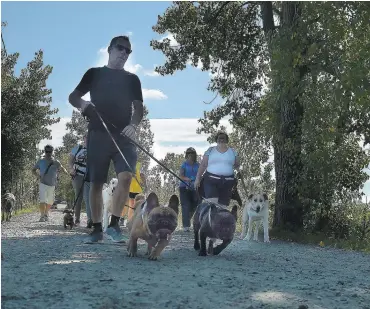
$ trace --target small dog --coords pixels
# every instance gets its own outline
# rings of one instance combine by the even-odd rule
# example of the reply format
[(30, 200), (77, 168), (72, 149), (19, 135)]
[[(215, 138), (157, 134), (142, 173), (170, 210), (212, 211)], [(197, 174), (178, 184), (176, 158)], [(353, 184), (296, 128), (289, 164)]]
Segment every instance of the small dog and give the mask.
[(157, 260), (163, 250), (169, 243), (172, 233), (176, 230), (178, 223), (178, 215), (179, 199), (176, 195), (172, 195), (167, 206), (161, 206), (156, 194), (151, 192), (146, 200), (138, 199), (135, 205), (135, 210), (133, 218), (128, 222), (127, 226), (130, 233), (130, 237), (127, 249), (129, 257), (137, 256), (137, 242), (139, 238), (145, 240), (148, 245), (147, 255), (149, 255), (149, 260)]
[[(268, 197), (266, 193), (258, 193), (249, 195), (247, 203), (243, 210), (242, 223), (242, 231), (241, 238), (245, 240), (250, 240), (252, 235), (252, 223), (255, 222), (254, 239), (256, 241), (258, 241), (258, 229), (262, 220), (264, 231), (264, 242), (269, 242), (269, 227), (268, 223), (269, 215), (269, 204)], [(248, 229), (246, 234), (246, 227), (248, 221)]]
[[(227, 208), (212, 202), (202, 202), (197, 208), (193, 218), (194, 236), (194, 249), (199, 250), (199, 256), (207, 256), (206, 243), (206, 237), (210, 238), (208, 249), (208, 254), (213, 255), (219, 255), (233, 240), (236, 227), (237, 215), (237, 206), (233, 206), (231, 213)], [(216, 239), (220, 239), (224, 242), (213, 249), (213, 245)], [(200, 244), (199, 241), (199, 236), (200, 238)]]
[(112, 212), (113, 202), (113, 194), (118, 184), (118, 179), (116, 178), (112, 178), (109, 183), (110, 184), (104, 184), (102, 195), (103, 195), (103, 222), (102, 227), (103, 225), (103, 231), (105, 232), (108, 227), (109, 222), (109, 217)]
[(70, 209), (66, 208), (68, 209), (64, 209), (63, 213), (65, 214), (63, 219), (64, 221), (64, 227), (66, 230), (67, 226), (69, 226), (71, 230), (74, 225), (74, 210)]
[(13, 209), (15, 205), (16, 200), (14, 195), (12, 193), (8, 192), (2, 196), (1, 208), (2, 214), (2, 221), (7, 220), (5, 221), (10, 221), (12, 214)]

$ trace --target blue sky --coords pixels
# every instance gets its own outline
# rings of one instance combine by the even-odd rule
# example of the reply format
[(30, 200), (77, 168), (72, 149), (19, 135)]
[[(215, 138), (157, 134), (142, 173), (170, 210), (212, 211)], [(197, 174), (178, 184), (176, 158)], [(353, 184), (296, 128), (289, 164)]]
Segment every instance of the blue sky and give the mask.
[[(103, 56), (99, 51), (108, 45), (112, 37), (121, 34), (129, 34), (133, 45), (133, 54), (129, 61), (141, 80), (143, 89), (157, 90), (157, 92), (146, 92), (150, 95), (146, 98), (145, 103), (149, 110), (149, 118), (197, 118), (202, 116), (204, 108), (208, 110), (215, 106), (204, 105), (202, 101), (210, 101), (213, 97), (212, 93), (206, 90), (209, 80), (209, 74), (198, 69), (190, 67), (186, 70), (167, 77), (155, 76), (148, 76), (153, 70), (155, 65), (164, 64), (164, 57), (161, 52), (153, 50), (150, 46), (150, 40), (162, 38), (152, 30), (152, 26), (156, 24), (157, 16), (162, 14), (171, 3), (167, 2), (2, 2), (2, 20), (9, 22), (3, 34), (8, 52), (20, 52), (18, 68), (24, 67), (38, 49), (44, 49), (44, 62), (53, 66), (53, 72), (49, 78), (47, 86), (53, 90), (53, 107), (59, 108), (59, 117), (69, 117), (72, 111), (66, 104), (69, 93), (73, 90), (86, 70), (97, 64), (102, 64)], [(161, 97), (158, 90), (163, 94)]]
[[(169, 152), (182, 153), (188, 146), (194, 146), (200, 154), (209, 146), (204, 135), (198, 135), (194, 132), (198, 126), (197, 119), (203, 116), (204, 110), (209, 110), (221, 103), (221, 98), (216, 99), (211, 105), (206, 105), (202, 101), (211, 101), (215, 94), (206, 90), (210, 79), (209, 73), (190, 66), (185, 70), (166, 77), (153, 75), (154, 66), (164, 64), (164, 57), (161, 52), (152, 50), (149, 40), (162, 38), (169, 35), (158, 35), (151, 29), (156, 23), (158, 15), (162, 15), (172, 2), (19, 2), (1, 2), (1, 19), (9, 24), (4, 30), (3, 35), (8, 53), (19, 52), (20, 56), (17, 67), (18, 70), (25, 67), (39, 49), (44, 50), (44, 63), (53, 66), (53, 71), (48, 80), (47, 86), (52, 89), (52, 107), (59, 108), (60, 123), (52, 126), (52, 140), (42, 142), (40, 146), (51, 141), (55, 146), (59, 146), (65, 133), (65, 124), (70, 120), (72, 109), (68, 102), (68, 96), (78, 83), (88, 68), (103, 65), (108, 61), (106, 49), (112, 37), (124, 34), (129, 35), (133, 48), (133, 52), (125, 68), (137, 74), (142, 83), (145, 104), (148, 108), (155, 142), (153, 151), (159, 159)], [(366, 190), (370, 196), (370, 181), (366, 185)], [(221, 123), (231, 130), (226, 120)]]

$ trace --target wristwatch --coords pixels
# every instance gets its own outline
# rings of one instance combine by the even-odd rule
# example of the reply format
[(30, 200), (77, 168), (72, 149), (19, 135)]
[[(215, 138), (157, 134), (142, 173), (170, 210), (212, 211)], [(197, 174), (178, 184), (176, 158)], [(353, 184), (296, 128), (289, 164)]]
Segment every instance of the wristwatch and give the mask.
[(136, 132), (137, 128), (137, 125), (133, 124), (129, 124), (135, 129)]

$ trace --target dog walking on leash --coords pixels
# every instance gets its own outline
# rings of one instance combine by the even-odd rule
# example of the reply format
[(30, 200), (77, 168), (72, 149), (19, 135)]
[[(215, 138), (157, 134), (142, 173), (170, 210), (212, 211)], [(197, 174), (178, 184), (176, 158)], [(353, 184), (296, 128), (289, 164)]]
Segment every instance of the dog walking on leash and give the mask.
[[(132, 50), (128, 36), (119, 36), (113, 38), (108, 48), (109, 58), (107, 66), (89, 69), (84, 75), (81, 81), (69, 97), (69, 102), (75, 107), (81, 109), (82, 113), (89, 118), (87, 151), (88, 155), (87, 166), (91, 186), (90, 191), (90, 201), (93, 230), (85, 243), (96, 243), (103, 240), (102, 221), (102, 194), (103, 184), (107, 182), (107, 178), (110, 161), (113, 161), (118, 180), (118, 184), (113, 197), (113, 203), (111, 221), (106, 233), (115, 242), (121, 242), (125, 241), (119, 226), (119, 221), (124, 205), (128, 198), (130, 185), (133, 171), (131, 167), (135, 167), (137, 159), (137, 149), (130, 139), (135, 139), (136, 130), (143, 117), (143, 100), (140, 80), (136, 75), (124, 70), (124, 66)], [(102, 114), (107, 121), (109, 130), (104, 126), (97, 111)], [(89, 92), (92, 102), (83, 100), (82, 97)], [(135, 111), (132, 113), (132, 106)]]

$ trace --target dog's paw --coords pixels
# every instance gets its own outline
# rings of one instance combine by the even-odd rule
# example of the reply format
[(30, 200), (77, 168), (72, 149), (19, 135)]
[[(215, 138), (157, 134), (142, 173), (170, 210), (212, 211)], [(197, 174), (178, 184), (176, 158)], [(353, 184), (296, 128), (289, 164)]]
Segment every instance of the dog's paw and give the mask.
[(148, 258), (150, 260), (157, 260), (158, 258), (156, 254), (151, 253)]
[(267, 239), (264, 239), (264, 243), (270, 243), (270, 242), (269, 238), (265, 238)]
[(201, 256), (207, 256), (207, 254), (205, 250), (201, 250), (198, 255)]
[(194, 248), (196, 251), (200, 250), (200, 244), (198, 243), (194, 243)]
[(128, 253), (128, 257), (137, 257), (137, 253), (135, 252), (129, 251)]

